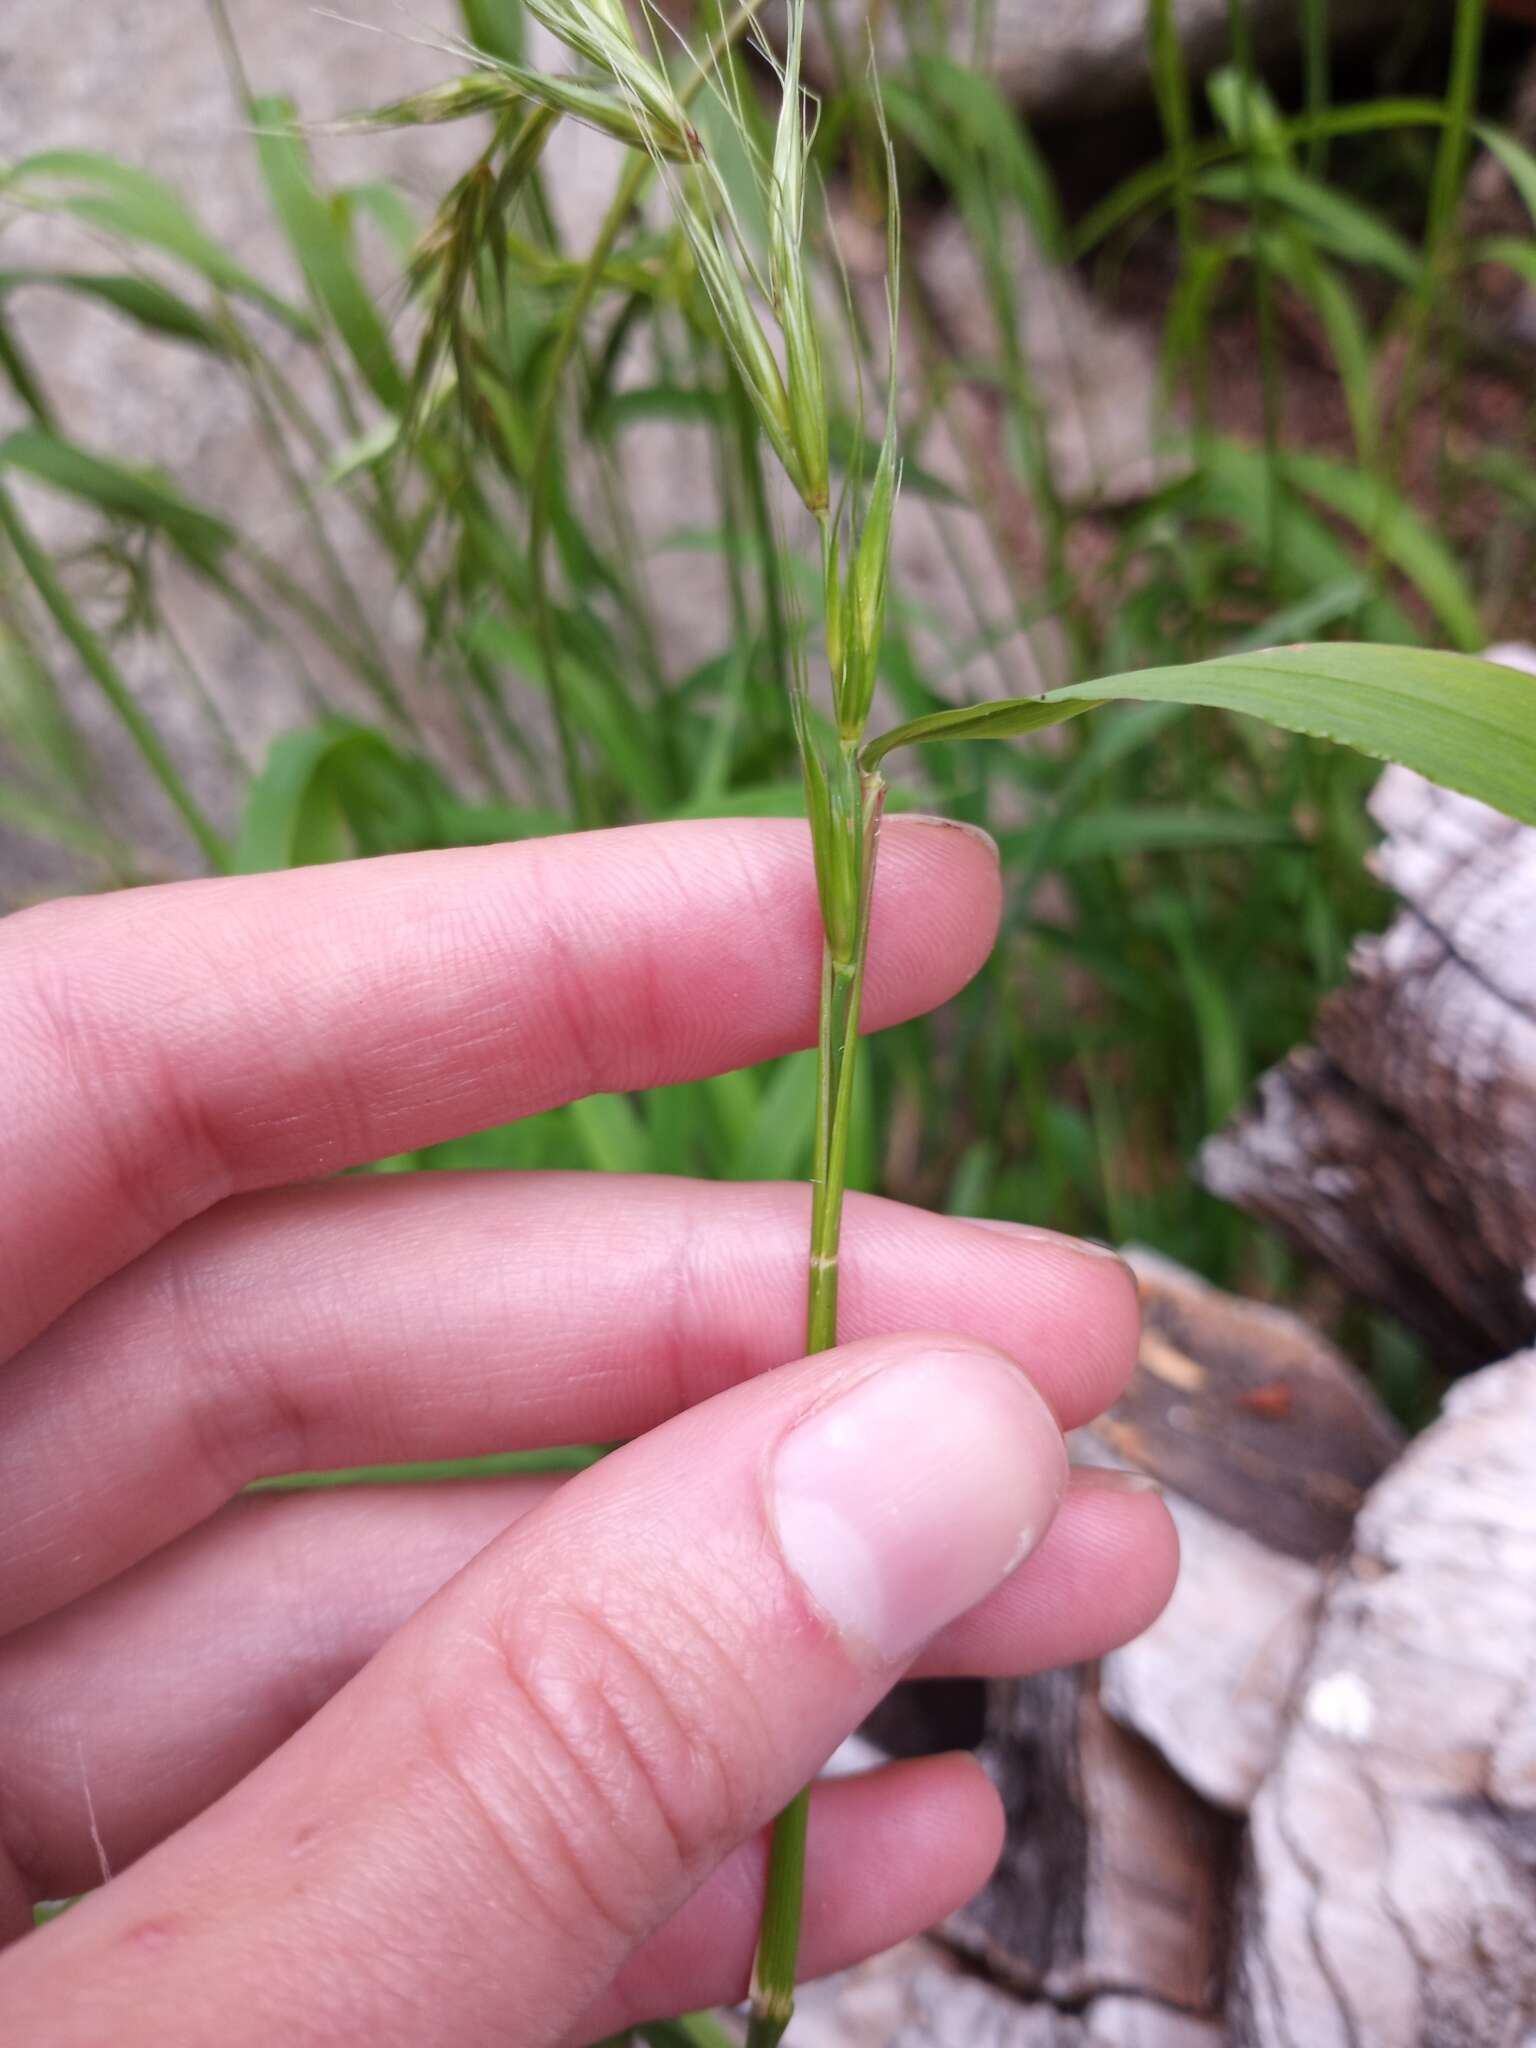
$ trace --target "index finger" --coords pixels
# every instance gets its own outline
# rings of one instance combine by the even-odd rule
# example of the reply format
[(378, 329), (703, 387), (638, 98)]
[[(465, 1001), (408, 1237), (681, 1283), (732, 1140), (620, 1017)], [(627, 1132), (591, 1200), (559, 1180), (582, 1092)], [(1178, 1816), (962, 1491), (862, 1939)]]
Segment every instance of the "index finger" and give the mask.
[[(741, 820), (643, 826), (494, 848), (402, 856), (284, 874), (173, 885), (30, 910), (0, 926), (0, 977), (8, 1023), (0, 1051), (0, 1357), (16, 1350), (82, 1293), (187, 1218), (231, 1192), (317, 1176), (535, 1112), (594, 1091), (639, 1089), (729, 1070), (812, 1042), (819, 984), (819, 920), (807, 830), (793, 821)], [(995, 850), (981, 834), (908, 817), (885, 827), (873, 919), (865, 1020), (874, 1028), (924, 1012), (960, 988), (987, 956), (1000, 899)]]

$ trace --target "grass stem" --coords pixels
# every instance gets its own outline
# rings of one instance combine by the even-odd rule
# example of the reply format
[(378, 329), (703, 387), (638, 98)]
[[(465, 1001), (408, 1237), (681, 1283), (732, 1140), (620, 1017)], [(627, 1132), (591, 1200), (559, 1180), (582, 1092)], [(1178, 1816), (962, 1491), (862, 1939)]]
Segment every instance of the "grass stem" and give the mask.
[[(847, 825), (859, 836), (860, 901), (851, 955), (836, 959), (830, 942), (824, 949), (818, 1040), (817, 1096), (811, 1237), (807, 1297), (807, 1354), (814, 1354), (837, 1344), (840, 1238), (856, 1080), (860, 1021), (879, 826), (885, 786), (877, 773), (860, 776), (861, 810)], [(773, 1830), (759, 1943), (753, 1971), (747, 2048), (776, 2048), (791, 2019), (802, 1914), (809, 1803), (808, 1787), (781, 1814)], [(858, 742), (844, 748), (847, 766), (853, 768)]]
[(117, 715), (152, 774), (216, 872), (229, 872), (232, 865), (229, 849), (201, 809), (151, 723), (133, 695), (104, 642), (79, 611), (8, 492), (0, 486), (0, 532), (8, 540), (43, 605)]

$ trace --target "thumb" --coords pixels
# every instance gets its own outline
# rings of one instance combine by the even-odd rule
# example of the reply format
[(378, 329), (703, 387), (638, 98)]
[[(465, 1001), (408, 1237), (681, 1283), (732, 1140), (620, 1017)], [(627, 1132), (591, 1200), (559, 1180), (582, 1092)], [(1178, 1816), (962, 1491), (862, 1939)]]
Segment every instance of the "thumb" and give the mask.
[(1048, 1410), (1022, 1373), (1001, 1355), (955, 1338), (909, 1337), (863, 1342), (766, 1375), (696, 1408), (601, 1463), (509, 1531), (434, 1599), (288, 1746), (192, 1826), (18, 1950), (0, 1972), (0, 2036), (64, 2043), (137, 2041), (448, 2043), (555, 2043), (568, 2033), (646, 1936), (673, 1914), (731, 1850), (770, 1820), (874, 1704), (920, 1645), (998, 1584), (1046, 1532), (1066, 1479), (1064, 1446)]

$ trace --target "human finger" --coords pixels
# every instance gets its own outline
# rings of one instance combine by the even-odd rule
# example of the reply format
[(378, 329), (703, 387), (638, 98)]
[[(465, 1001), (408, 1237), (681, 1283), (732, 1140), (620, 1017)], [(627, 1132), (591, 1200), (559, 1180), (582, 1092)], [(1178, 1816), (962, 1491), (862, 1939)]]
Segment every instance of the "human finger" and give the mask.
[(0, 1968), (0, 2022), (65, 2047), (128, 2027), (241, 2042), (367, 2039), (377, 2044), (563, 2043), (642, 1945), (808, 1779), (926, 1642), (1000, 1583), (1049, 1528), (1067, 1475), (1061, 1437), (1043, 1402), (1011, 1360), (955, 1337), (873, 1339), (763, 1376), (675, 1418), (574, 1480), (483, 1552), (266, 1765), (114, 1883), (14, 1949)]
[[(146, 889), (41, 906), (0, 923), (6, 1029), (0, 1045), (0, 1358), (20, 1347), (88, 1289), (192, 1215), (232, 1192), (317, 1176), (530, 1113), (595, 1091), (640, 1088), (729, 1070), (812, 1042), (819, 980), (819, 916), (807, 829), (787, 820), (683, 822)], [(871, 939), (866, 1018), (873, 1028), (930, 1009), (965, 983), (991, 948), (1000, 904), (995, 848), (980, 833), (900, 818), (884, 833)]]
[[(0, 1759), (0, 1806), (13, 1855), (39, 1898), (71, 1895), (97, 1881), (102, 1856), (119, 1869), (208, 1806), (294, 1733), (457, 1571), (562, 1482), (553, 1477), (252, 1496), (91, 1596), (0, 1643), (0, 1724), (12, 1732)], [(989, 1595), (942, 1630), (918, 1655), (911, 1676), (1017, 1676), (1102, 1656), (1150, 1624), (1172, 1590), (1177, 1539), (1154, 1492), (1112, 1490), (1091, 1470), (1077, 1472), (1041, 1547)]]
[[(347, 1180), (241, 1198), (198, 1218), (95, 1290), (0, 1373), (0, 1630), (16, 1627), (81, 1595), (215, 1511), (250, 1481), (286, 1471), (434, 1459), (636, 1436), (680, 1409), (796, 1355), (802, 1340), (809, 1191), (785, 1184), (723, 1186), (664, 1177), (427, 1174)], [(949, 1328), (1018, 1356), (1064, 1427), (1081, 1423), (1116, 1398), (1135, 1363), (1139, 1311), (1133, 1275), (1112, 1255), (1048, 1232), (980, 1226), (864, 1196), (848, 1201), (842, 1258), (841, 1331), (849, 1339), (897, 1328)]]

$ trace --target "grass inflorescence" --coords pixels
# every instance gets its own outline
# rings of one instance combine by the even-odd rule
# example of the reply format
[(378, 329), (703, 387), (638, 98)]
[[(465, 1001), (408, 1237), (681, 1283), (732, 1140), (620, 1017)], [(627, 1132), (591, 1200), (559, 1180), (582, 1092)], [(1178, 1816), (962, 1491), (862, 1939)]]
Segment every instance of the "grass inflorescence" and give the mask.
[[(1181, 57), (1174, 8), (1149, 0), (1151, 67), (1166, 142), (1106, 191), (1059, 190), (1051, 157), (978, 63), (935, 50), (925, 9), (899, 0), (880, 81), (846, 48), (819, 105), (805, 90), (802, 9), (776, 46), (756, 36), (752, 6), (708, 8), (687, 35), (617, 2), (465, 0), (463, 35), (441, 39), (442, 78), (379, 108), (328, 118), (237, 88), (290, 273), (260, 275), (207, 231), (188, 192), (90, 150), (48, 150), (0, 170), (0, 220), (57, 220), (89, 239), (0, 269), (0, 383), (15, 421), (0, 441), (0, 829), (101, 886), (177, 869), (222, 869), (513, 838), (623, 820), (810, 809), (827, 943), (820, 1054), (644, 1097), (606, 1097), (404, 1161), (814, 1178), (818, 1189), (810, 1343), (833, 1341), (838, 1197), (849, 1186), (1156, 1245), (1227, 1284), (1294, 1293), (1303, 1276), (1275, 1241), (1199, 1192), (1189, 1156), (1296, 1039), (1383, 901), (1363, 869), (1370, 763), (1203, 705), (1145, 701), (1058, 724), (1047, 746), (967, 749), (943, 715), (976, 682), (1005, 697), (1282, 642), (1333, 638), (1472, 647), (1525, 632), (1536, 525), (1536, 437), (1519, 349), (1494, 312), (1536, 278), (1536, 159), (1500, 120), (1508, 86), (1477, 0), (1461, 0), (1447, 47), (1386, 93), (1330, 62), (1322, 5), (1307, 4), (1304, 72), (1289, 99), (1260, 74), (1238, 10), (1228, 61), (1202, 83)], [(856, 1056), (860, 971), (886, 794), (867, 731), (894, 718), (938, 721), (918, 767), (923, 802), (996, 830), (1010, 881), (1003, 943), (986, 975), (942, 1019), (903, 1027)], [(71, 429), (33, 311), (60, 297), (129, 324), (173, 366), (193, 350), (246, 409), (304, 547), (301, 571), (266, 547), (256, 521)], [(1016, 252), (1022, 236), (1108, 297), (1117, 272), (1156, 303), (1167, 465), (1117, 504), (1065, 476), (1032, 352)], [(200, 669), (176, 608), (184, 589), (276, 653), (309, 715), (250, 773), (239, 706)], [(328, 185), (310, 144), (459, 123), (473, 147), (428, 210), (382, 180)], [(996, 337), (986, 356), (956, 361), (911, 249), (901, 285), (897, 192), (908, 193), (909, 245), (935, 213), (959, 223)], [(574, 122), (617, 144), (610, 203), (577, 237), (559, 227), (557, 137)], [(636, 449), (660, 429), (686, 437), (709, 486), (659, 533), (636, 512)], [(662, 604), (681, 562), (721, 590), (714, 644), (679, 655)], [(197, 744), (161, 731), (132, 680), (141, 649), (184, 683)], [(405, 630), (387, 637), (339, 534), (353, 525), (405, 597)], [(890, 570), (905, 534), (946, 568), (943, 608)], [(125, 805), (101, 767), (103, 720), (126, 735), (144, 792)], [(1397, 1339), (1355, 1317), (1345, 1332), (1401, 1374)], [(65, 498), (89, 530), (52, 546), (45, 498)], [(768, 2000), (784, 2002), (788, 1933), (773, 1938)], [(1468, 211), (1492, 164), (1500, 197), (1486, 228)], [(886, 229), (884, 325), (869, 285)], [(140, 850), (158, 804), (169, 822), (158, 853)]]

